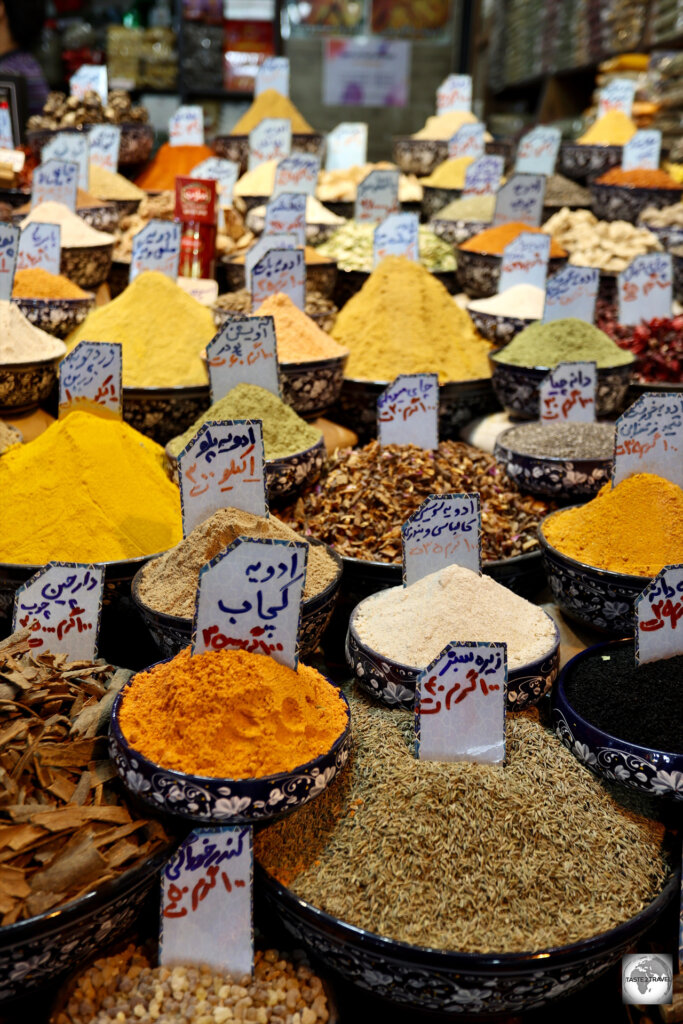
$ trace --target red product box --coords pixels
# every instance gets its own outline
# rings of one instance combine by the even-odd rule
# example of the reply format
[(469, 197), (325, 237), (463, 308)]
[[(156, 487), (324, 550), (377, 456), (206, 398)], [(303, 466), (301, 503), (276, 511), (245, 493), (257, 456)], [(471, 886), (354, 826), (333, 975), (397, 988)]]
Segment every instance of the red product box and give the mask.
[(176, 178), (174, 219), (181, 224), (181, 240), (179, 276), (194, 278), (212, 278), (214, 274), (217, 215), (217, 190), (215, 181), (179, 176)]

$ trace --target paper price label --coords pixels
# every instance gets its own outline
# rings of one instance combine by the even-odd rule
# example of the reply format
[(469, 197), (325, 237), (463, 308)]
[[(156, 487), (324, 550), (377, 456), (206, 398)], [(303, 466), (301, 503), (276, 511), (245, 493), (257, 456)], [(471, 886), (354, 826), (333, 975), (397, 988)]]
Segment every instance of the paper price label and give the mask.
[(178, 473), (181, 495), (183, 530), (185, 536), (217, 510), (226, 507), (233, 507), (264, 517), (268, 516), (262, 424), (260, 420), (207, 421), (178, 456)]
[(70, 95), (82, 99), (88, 91), (95, 92), (100, 98), (103, 106), (107, 106), (108, 96), (108, 77), (106, 65), (86, 65), (81, 66), (69, 80)]
[(92, 126), (88, 136), (89, 146), (89, 158), (91, 163), (112, 173), (117, 173), (121, 138), (121, 129), (120, 125), (104, 124)]
[(249, 134), (248, 170), (252, 170), (264, 162), (274, 159), (280, 159), (290, 154), (292, 134), (291, 120), (283, 118), (265, 118)]
[(204, 146), (204, 117), (201, 105), (182, 105), (169, 120), (169, 142), (171, 146)]
[(683, 564), (667, 566), (648, 584), (636, 600), (635, 607), (637, 627), (636, 634), (636, 660), (638, 664), (669, 658), (683, 654)]
[(61, 229), (58, 224), (50, 224), (38, 222), (32, 222), (22, 230), (19, 241), (17, 269), (29, 269), (39, 267), (53, 274), (59, 274), (60, 268), (60, 245)]
[(453, 642), (448, 644), (434, 662), (417, 677), (415, 716), (416, 755), (419, 759), (448, 762), (461, 761), (478, 763), (501, 764), (505, 758), (505, 710), (507, 679), (507, 649), (505, 643)]
[(672, 287), (673, 269), (672, 256), (667, 253), (653, 253), (635, 256), (628, 267), (618, 275), (618, 314), (619, 322), (626, 325), (638, 324), (643, 320), (647, 321), (657, 318), (670, 318), (672, 308)]
[(283, 193), (303, 193), (307, 195), (313, 195), (316, 189), (320, 165), (319, 159), (315, 154), (294, 153), (280, 161), (276, 169), (273, 195), (277, 196)]
[[(25, 163), (26, 155), (23, 151), (4, 148), (0, 145), (0, 163), (9, 165), (15, 174), (19, 174), (23, 170)], [(0, 113), (2, 109), (2, 104), (0, 100)]]
[(466, 168), (463, 194), (465, 197), (470, 196), (493, 195), (497, 193), (504, 170), (504, 160), (502, 156), (496, 155), (481, 156)]
[(621, 165), (623, 170), (630, 170), (640, 168), (655, 169), (659, 167), (662, 136), (659, 130), (653, 129), (649, 130), (638, 130), (628, 142), (624, 144)]
[[(182, 842), (162, 871), (159, 946), (159, 963), (163, 966), (207, 965), (215, 971), (230, 974), (237, 978), (253, 974), (253, 860), (252, 829), (243, 825), (216, 829), (194, 829)], [(234, 813), (234, 797), (223, 800), (225, 815)]]
[(483, 124), (465, 124), (450, 138), (448, 145), (448, 159), (456, 159), (470, 157), (474, 160), (481, 158), (485, 151), (485, 129)]
[(419, 248), (418, 215), (409, 213), (392, 214), (375, 228), (373, 239), (373, 258), (375, 266), (388, 255), (400, 255), (415, 261), (419, 260)]
[(438, 447), (439, 388), (437, 374), (406, 374), (398, 376), (380, 395), (377, 401), (377, 415), (378, 439), (381, 446), (413, 444), (432, 451)]
[(526, 232), (522, 232), (517, 238), (506, 246), (503, 252), (498, 289), (500, 293), (513, 286), (520, 284), (533, 285), (543, 290), (545, 286), (551, 240), (549, 235)]
[(265, 234), (270, 235), (288, 234), (295, 237), (299, 246), (304, 246), (306, 237), (306, 195), (300, 192), (296, 193), (282, 193), (271, 199), (266, 203)]
[(0, 102), (0, 147), (12, 150), (15, 144), (14, 135), (12, 127), (12, 119), (8, 103), (4, 100)]
[(541, 223), (546, 185), (546, 176), (539, 174), (515, 174), (498, 190), (494, 215), (494, 224), (498, 225), (513, 222), (521, 222), (533, 227), (539, 227)]
[(182, 277), (178, 277), (177, 282), (178, 286), (189, 295), (190, 295), (203, 305), (209, 307), (214, 305), (218, 296), (218, 282), (212, 279), (197, 279)]
[(239, 383), (246, 383), (262, 387), (281, 397), (278, 369), (275, 326), (271, 315), (229, 319), (207, 346), (207, 361), (211, 386), (211, 399), (214, 404)]
[(598, 119), (611, 111), (622, 112), (631, 117), (635, 91), (635, 84), (631, 79), (617, 78), (609, 82), (599, 93), (598, 106)]
[(83, 132), (60, 132), (43, 147), (41, 158), (44, 162), (55, 160), (76, 164), (78, 168), (78, 187), (87, 191), (89, 180), (89, 147), (87, 135)]
[(392, 213), (399, 212), (400, 206), (398, 197), (399, 177), (399, 170), (372, 170), (357, 187), (354, 217), (358, 221), (379, 223)]
[(472, 103), (472, 77), (467, 75), (450, 74), (437, 89), (437, 113), (441, 114), (452, 111), (470, 111)]
[(306, 576), (308, 547), (304, 543), (242, 537), (233, 542), (227, 549), (201, 569), (197, 596), (193, 653), (227, 649), (242, 650), (269, 655), (280, 663), (293, 669), (297, 669), (301, 601)]
[(547, 126), (537, 126), (521, 138), (516, 157), (515, 173), (541, 174), (547, 176), (553, 175), (561, 139), (561, 132), (558, 128)]
[(18, 257), (20, 233), (19, 227), (4, 223), (0, 223), (0, 300), (8, 302), (11, 298)]
[(290, 63), (287, 57), (265, 57), (256, 74), (254, 89), (254, 97), (258, 96), (263, 92), (270, 89), (274, 90), (283, 96), (289, 97)]
[(450, 565), (459, 565), (478, 573), (481, 571), (481, 523), (480, 498), (478, 493), (455, 493), (451, 494), (432, 495), (422, 503), (418, 510), (406, 520), (402, 527), (403, 583), (407, 586), (430, 574)]
[(174, 222), (154, 219), (149, 221), (133, 238), (132, 252), (129, 276), (130, 284), (144, 271), (153, 270), (164, 274), (175, 281), (178, 275), (181, 239), (181, 224)]
[(271, 295), (281, 292), (287, 295), (300, 309), (304, 309), (305, 301), (305, 261), (303, 249), (286, 250), (277, 248), (269, 251), (252, 267), (251, 276), (252, 308), (257, 311), (262, 302)]
[(540, 417), (543, 423), (564, 422), (591, 422), (595, 421), (597, 385), (597, 368), (595, 362), (576, 361), (559, 363), (541, 382), (539, 389)]
[(69, 661), (85, 660), (92, 661), (96, 656), (104, 582), (104, 569), (98, 566), (54, 561), (49, 563), (18, 588), (14, 601), (12, 627), (13, 631), (29, 627), (31, 634), (29, 645), (36, 654), (49, 653), (65, 653)]
[(59, 369), (59, 419), (74, 411), (85, 411), (106, 418), (122, 418), (122, 347), (120, 343), (91, 342), (82, 341), (61, 361)]
[(213, 180), (217, 182), (221, 206), (228, 206), (232, 204), (234, 187), (239, 175), (239, 164), (234, 161), (216, 157), (211, 157), (196, 165), (190, 172), (190, 176), (206, 180)]
[(574, 267), (568, 265), (547, 280), (543, 318), (543, 322), (573, 317), (593, 324), (599, 281), (599, 270), (595, 268)]
[(295, 249), (300, 243), (296, 233), (279, 233), (275, 234), (264, 232), (256, 242), (248, 250), (245, 257), (245, 287), (251, 291), (251, 276), (253, 268), (265, 254), (273, 249)]
[(66, 205), (71, 211), (75, 211), (79, 174), (79, 164), (52, 159), (38, 166), (34, 172), (32, 183), (31, 207), (34, 208), (43, 202), (54, 201)]
[(615, 486), (633, 473), (651, 473), (669, 480), (683, 488), (683, 395), (672, 393), (648, 393), (638, 398), (616, 421), (615, 454), (612, 479)]
[(348, 169), (353, 166), (364, 165), (367, 161), (367, 146), (368, 124), (359, 122), (346, 122), (338, 124), (326, 137), (326, 170)]

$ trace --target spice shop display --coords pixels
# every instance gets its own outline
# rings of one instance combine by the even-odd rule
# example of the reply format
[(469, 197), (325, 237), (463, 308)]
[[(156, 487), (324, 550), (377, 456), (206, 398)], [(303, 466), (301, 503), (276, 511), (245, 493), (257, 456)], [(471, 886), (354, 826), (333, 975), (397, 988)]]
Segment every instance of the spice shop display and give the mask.
[[(0, 377), (4, 368), (19, 364), (54, 361), (66, 354), (66, 348), (63, 342), (34, 326), (23, 314), (14, 302), (0, 301)], [(18, 271), (17, 275), (35, 272), (32, 271)]]
[(553, 240), (569, 252), (569, 264), (580, 266), (594, 267), (615, 274), (625, 269), (635, 256), (661, 250), (662, 246), (657, 236), (644, 227), (636, 227), (624, 220), (601, 221), (588, 210), (573, 211), (563, 208), (546, 221), (542, 230), (552, 236)]
[(644, 209), (649, 206), (667, 206), (680, 199), (683, 194), (683, 186), (667, 173), (659, 168), (635, 168), (627, 171), (620, 167), (614, 167), (591, 183), (592, 206), (596, 214), (606, 220), (610, 221), (623, 219), (635, 223)]
[(60, 92), (52, 92), (48, 96), (41, 114), (30, 117), (27, 124), (27, 131), (48, 130), (81, 127), (92, 124), (106, 123), (119, 124), (135, 123), (146, 124), (149, 120), (148, 112), (144, 106), (132, 104), (129, 94), (123, 90), (113, 90), (109, 92), (107, 104), (103, 105), (100, 97), (95, 91), (89, 91), (81, 98), (66, 95)]
[(552, 174), (547, 177), (544, 198), (544, 208), (553, 207), (566, 207), (573, 208), (590, 206), (591, 198), (590, 191), (572, 180), (560, 174)]
[[(327, 240), (316, 248), (321, 254), (336, 261), (341, 271), (361, 271), (369, 274), (373, 269), (374, 263), (373, 255), (374, 225), (350, 220)], [(419, 225), (418, 244), (421, 265), (431, 272), (446, 273), (455, 271), (455, 259), (452, 247), (436, 235), (425, 225)]]
[(620, 366), (633, 362), (632, 356), (618, 347), (603, 331), (591, 324), (574, 318), (531, 324), (521, 332), (503, 349), (492, 356), (492, 360), (516, 366), (554, 368), (559, 362), (574, 361), (595, 361), (599, 369)]
[(599, 300), (596, 309), (596, 324), (622, 348), (635, 356), (634, 377), (640, 385), (657, 384), (683, 384), (683, 316), (642, 321), (635, 325), (623, 325), (618, 322), (614, 305)]

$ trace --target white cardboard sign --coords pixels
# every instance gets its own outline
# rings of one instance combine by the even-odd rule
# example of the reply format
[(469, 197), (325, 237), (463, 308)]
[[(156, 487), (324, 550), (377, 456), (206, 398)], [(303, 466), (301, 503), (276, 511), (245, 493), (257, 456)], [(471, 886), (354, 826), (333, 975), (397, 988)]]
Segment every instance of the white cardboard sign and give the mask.
[(36, 653), (65, 653), (70, 661), (83, 660), (93, 661), (96, 656), (104, 582), (104, 570), (101, 566), (51, 561), (17, 589), (15, 594), (12, 625), (13, 632), (24, 627), (32, 630), (29, 645)]
[(73, 411), (82, 410), (108, 418), (122, 418), (122, 344), (116, 343), (82, 341), (61, 361), (59, 369), (59, 419)]
[[(683, 655), (683, 564), (665, 566), (647, 586), (636, 600), (635, 607), (637, 625), (636, 634), (636, 659), (638, 664)], [(683, 698), (683, 678), (681, 684)]]
[(670, 393), (647, 393), (639, 397), (616, 421), (615, 452), (612, 481), (615, 486), (633, 473), (651, 473), (669, 480), (683, 488), (683, 394)]
[(403, 584), (408, 586), (428, 575), (450, 565), (459, 565), (478, 573), (481, 571), (481, 522), (480, 497), (477, 492), (430, 495), (406, 521), (402, 527)]
[(522, 174), (516, 173), (498, 190), (493, 221), (494, 225), (498, 225), (514, 222), (521, 222), (532, 227), (539, 227), (541, 223), (546, 185), (546, 177), (542, 174)]
[(668, 253), (658, 252), (636, 256), (625, 270), (618, 274), (618, 317), (620, 324), (631, 325), (657, 318), (670, 318), (671, 314), (673, 294), (672, 290), (673, 268), (672, 256)]
[(561, 129), (549, 126), (537, 126), (521, 138), (516, 157), (515, 173), (528, 173), (549, 176), (553, 174), (561, 139)]
[(79, 174), (78, 164), (59, 160), (51, 159), (37, 167), (34, 172), (32, 186), (31, 207), (34, 208), (44, 202), (53, 201), (66, 205), (71, 211), (75, 211)]
[(225, 323), (207, 346), (206, 352), (211, 388), (211, 400), (214, 404), (240, 382), (260, 386), (281, 398), (274, 320), (272, 316), (251, 316), (242, 318), (232, 318)]
[(542, 233), (522, 232), (506, 246), (503, 252), (498, 289), (500, 293), (513, 286), (520, 284), (533, 285), (541, 289), (545, 287), (551, 240), (550, 236)]
[(293, 303), (301, 309), (305, 307), (305, 260), (303, 248), (291, 250), (278, 248), (269, 250), (252, 268), (251, 275), (252, 308), (257, 311), (262, 302), (270, 296), (281, 292), (289, 296)]
[(419, 230), (418, 215), (410, 213), (401, 213), (390, 215), (375, 228), (373, 239), (373, 260), (375, 266), (388, 255), (400, 255), (415, 261), (419, 261)]
[(377, 415), (378, 439), (381, 446), (414, 444), (425, 449), (435, 450), (438, 446), (439, 389), (437, 374), (406, 374), (398, 376), (380, 395), (377, 401)]
[(559, 363), (541, 382), (539, 389), (540, 420), (544, 423), (567, 422), (594, 422), (596, 417), (597, 367), (595, 362), (583, 361)]
[(338, 125), (326, 136), (326, 170), (348, 169), (353, 166), (362, 165), (367, 162), (367, 143), (368, 127), (367, 123), (357, 122), (343, 122)]
[(320, 167), (319, 157), (314, 154), (300, 153), (292, 153), (280, 161), (276, 169), (274, 186), (272, 195), (277, 196), (283, 193), (302, 193), (306, 195), (315, 195)]
[(133, 239), (132, 253), (129, 276), (129, 283), (133, 282), (140, 273), (150, 270), (157, 271), (164, 274), (175, 281), (178, 276), (181, 240), (181, 225), (176, 222), (157, 219), (153, 219), (137, 232)]
[(100, 124), (92, 126), (88, 136), (90, 162), (112, 173), (117, 173), (121, 136), (121, 125)]
[(475, 160), (483, 156), (485, 151), (485, 128), (483, 124), (463, 124), (450, 139), (448, 145), (448, 159), (455, 159), (469, 157)]
[(595, 268), (571, 266), (567, 265), (547, 280), (543, 318), (544, 322), (560, 319), (573, 318), (584, 320), (589, 323), (593, 323), (599, 282), (599, 270)]
[(183, 105), (174, 113), (169, 122), (169, 142), (171, 146), (204, 146), (204, 117), (201, 105)]
[(41, 152), (41, 161), (46, 162), (53, 160), (76, 164), (78, 168), (78, 187), (87, 192), (89, 181), (89, 145), (88, 136), (83, 132), (70, 132), (60, 132), (46, 143)]
[(291, 151), (292, 129), (290, 120), (285, 118), (265, 118), (249, 134), (249, 145), (248, 170), (252, 170), (261, 164), (272, 159), (280, 159), (288, 155)]
[(358, 184), (355, 205), (355, 220), (377, 223), (386, 219), (390, 214), (399, 212), (400, 206), (398, 197), (399, 179), (399, 170), (379, 170), (375, 169), (371, 172)]
[(437, 89), (437, 113), (441, 114), (453, 111), (470, 111), (472, 103), (472, 76), (461, 74), (450, 74)]

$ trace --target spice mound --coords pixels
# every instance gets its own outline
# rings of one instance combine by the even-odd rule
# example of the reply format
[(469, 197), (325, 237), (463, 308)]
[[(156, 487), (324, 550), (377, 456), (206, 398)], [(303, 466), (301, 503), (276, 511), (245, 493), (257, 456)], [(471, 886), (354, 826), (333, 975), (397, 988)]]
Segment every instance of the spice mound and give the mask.
[(272, 315), (275, 325), (278, 359), (280, 363), (296, 363), (344, 357), (349, 349), (339, 344), (318, 327), (316, 323), (296, 306), (288, 296), (283, 293), (278, 293), (267, 298), (253, 315), (260, 316)]
[[(308, 195), (306, 201), (306, 207), (305, 218), (308, 225), (341, 225), (345, 223), (345, 218), (338, 216), (321, 203), (314, 195)], [(266, 213), (266, 206), (265, 205), (254, 208), (250, 213), (254, 217), (265, 217)]]
[(340, 555), (388, 563), (401, 562), (401, 525), (432, 494), (479, 491), (482, 511), (482, 558), (486, 561), (508, 558), (538, 549), (537, 527), (550, 505), (521, 494), (515, 484), (491, 455), (460, 442), (442, 441), (436, 451), (429, 451), (410, 445), (381, 447), (376, 440), (360, 449), (338, 449), (326, 462), (321, 479), (315, 487), (303, 493), (296, 503), (281, 511), (281, 517), (301, 533), (310, 534), (334, 547)]
[(272, 514), (267, 519), (235, 508), (222, 508), (199, 525), (174, 548), (145, 565), (140, 577), (139, 595), (143, 602), (154, 610), (168, 615), (191, 618), (194, 613), (199, 574), (203, 566), (223, 551), (239, 537), (268, 538), (305, 543), (308, 548), (307, 570), (303, 598), (307, 600), (322, 592), (332, 583), (337, 574), (337, 565), (323, 546), (311, 544)]
[(119, 173), (112, 172), (94, 163), (89, 164), (89, 189), (94, 196), (107, 200), (131, 200), (144, 199), (146, 195), (145, 191)]
[(548, 206), (587, 207), (591, 205), (591, 192), (574, 181), (559, 174), (554, 174), (547, 177), (544, 205)]
[(269, 391), (258, 386), (242, 383), (235, 387), (203, 413), (183, 434), (173, 438), (168, 442), (167, 449), (176, 458), (205, 422), (238, 419), (260, 419), (263, 424), (264, 453), (267, 461), (282, 459), (311, 448), (321, 440), (322, 434), (319, 429), (303, 420), (293, 409)]
[[(350, 220), (326, 241), (317, 247), (320, 253), (337, 261), (340, 270), (371, 272), (374, 266), (374, 225)], [(455, 259), (452, 246), (436, 235), (425, 225), (418, 225), (418, 243), (420, 262), (426, 269), (435, 272), (449, 272), (455, 269)]]
[[(278, 310), (290, 312), (292, 317), (281, 317), (281, 328), (276, 327), (278, 351), (280, 356), (279, 362), (302, 362), (341, 357), (346, 354), (326, 333), (333, 326), (338, 309), (332, 300), (325, 297), (315, 289), (306, 289), (304, 312), (308, 318), (316, 314), (325, 314), (324, 327), (319, 328), (325, 335), (325, 343), (316, 335), (309, 336), (304, 326), (307, 322), (298, 320), (301, 312), (285, 294), (278, 293), (265, 300), (269, 314), (275, 316)], [(252, 292), (244, 288), (219, 295), (211, 307), (214, 312), (228, 312), (250, 314), (252, 310)], [(288, 323), (290, 328), (297, 325), (294, 335), (286, 329)], [(300, 328), (306, 336), (296, 333)], [(313, 339), (317, 340), (320, 344), (314, 344)], [(312, 321), (319, 327), (318, 321)], [(258, 315), (266, 315), (262, 311)]]
[(216, 333), (211, 312), (164, 274), (154, 271), (145, 271), (113, 301), (92, 311), (78, 329), (69, 336), (67, 344), (70, 351), (80, 340), (118, 342), (123, 345), (123, 387), (169, 387), (198, 385), (207, 383), (207, 372), (199, 355)]
[(630, 170), (625, 170), (620, 167), (614, 167), (595, 181), (597, 185), (612, 185), (647, 188), (683, 190), (683, 186), (663, 170), (656, 168), (637, 168)]
[(540, 319), (543, 315), (545, 303), (545, 290), (536, 286), (527, 284), (517, 284), (487, 298), (469, 301), (467, 308), (476, 311), (524, 319)]
[(633, 641), (623, 645), (609, 645), (595, 649), (574, 662), (566, 677), (564, 686), (567, 699), (573, 709), (589, 723), (627, 742), (670, 753), (683, 754), (683, 702), (681, 698), (681, 681), (683, 677), (683, 655), (637, 665)]
[(322, 981), (306, 964), (288, 961), (277, 950), (255, 951), (254, 975), (237, 978), (197, 965), (166, 967), (153, 966), (153, 959), (143, 950), (131, 945), (120, 953), (98, 960), (77, 978), (64, 1008), (55, 1015), (54, 1024), (145, 1024), (154, 1020), (192, 1024), (216, 1024), (236, 1020), (252, 1020), (265, 1024), (279, 1024), (292, 1019), (308, 1024), (327, 1024), (329, 1012)]
[(517, 669), (547, 655), (556, 644), (556, 628), (550, 617), (542, 610), (488, 577), (453, 564), (433, 573), (406, 587), (398, 586), (376, 593), (360, 603), (355, 610), (354, 626), (361, 642), (380, 654), (406, 665), (424, 669), (436, 658), (448, 643), (454, 640), (501, 641), (507, 644), (508, 668)]
[(683, 490), (671, 482), (653, 474), (641, 473), (628, 477), (613, 488), (607, 483), (592, 501), (583, 506), (564, 510), (545, 521), (542, 526), (543, 535), (551, 545), (569, 557), (589, 565), (615, 572), (648, 577), (654, 576), (665, 566), (683, 562)]
[[(413, 134), (412, 138), (417, 139), (448, 140), (456, 133), (459, 128), (466, 124), (474, 124), (478, 123), (476, 116), (470, 111), (450, 111), (441, 114), (429, 116), (422, 129)], [(485, 137), (487, 141), (491, 141), (491, 136), (486, 133)]]
[(604, 271), (619, 272), (629, 265), (634, 256), (662, 250), (662, 246), (654, 234), (643, 227), (637, 227), (625, 221), (600, 222), (589, 210), (572, 211), (564, 207), (547, 220), (542, 230), (552, 236), (555, 241), (570, 253), (569, 261), (572, 265), (594, 267)]
[(47, 223), (58, 224), (61, 230), (60, 237), (60, 245), (62, 249), (77, 248), (84, 248), (113, 245), (116, 237), (108, 233), (99, 231), (93, 228), (64, 204), (53, 201), (48, 201), (40, 204), (32, 209), (29, 215), (22, 221), (20, 226), (22, 230), (32, 223)]
[(8, 301), (0, 301), (0, 365), (18, 364), (59, 358), (65, 354), (66, 350), (64, 343), (36, 327), (25, 317), (17, 305)]
[(579, 144), (594, 145), (623, 145), (631, 139), (637, 130), (636, 126), (629, 116), (622, 111), (609, 111), (600, 117), (589, 127), (585, 133), (576, 140)]
[(164, 551), (182, 539), (179, 492), (165, 474), (163, 449), (120, 420), (106, 419), (84, 412), (74, 412), (50, 425), (46, 431), (28, 444), (13, 448), (0, 459), (0, 491), (3, 495), (3, 528), (0, 537), (0, 563), (42, 564), (50, 560), (93, 562), (123, 560)]
[[(683, 379), (683, 315), (670, 318), (658, 318), (633, 325), (618, 324), (616, 306), (599, 299), (596, 305), (596, 324), (623, 349), (635, 355), (634, 369), (636, 378), (640, 383), (659, 382), (681, 383)], [(683, 255), (683, 249), (672, 249), (672, 255)]]
[(662, 852), (662, 827), (637, 812), (634, 797), (603, 785), (530, 713), (508, 716), (505, 766), (416, 760), (413, 753), (414, 714), (407, 711), (387, 711), (352, 693), (353, 751), (345, 773), (315, 802), (255, 836), (255, 852), (260, 864), (302, 899), (345, 922), (384, 937), (421, 946), (475, 953), (536, 951), (593, 937), (633, 917), (660, 892), (670, 872)]
[(612, 459), (614, 451), (615, 431), (614, 424), (605, 422), (579, 423), (548, 423), (529, 422), (510, 428), (498, 437), (498, 441), (506, 448), (524, 455), (557, 459), (575, 460), (580, 459)]
[(420, 180), (423, 186), (438, 187), (448, 189), (460, 189), (464, 188), (467, 169), (473, 161), (473, 157), (461, 157), (449, 159), (438, 165), (430, 175)]
[(315, 669), (300, 663), (295, 671), (265, 655), (239, 650), (210, 651), (192, 656), (189, 647), (175, 657), (133, 677), (120, 705), (119, 722), (124, 737), (135, 750), (160, 766), (189, 774), (232, 779), (258, 778), (292, 770), (328, 752), (347, 726), (347, 712), (340, 692)]
[(292, 133), (303, 134), (312, 134), (314, 130), (301, 114), (291, 100), (274, 89), (267, 89), (258, 95), (247, 110), (232, 128), (231, 135), (242, 135), (249, 134), (264, 118), (283, 118), (291, 121)]
[(480, 221), (487, 224), (492, 221), (495, 208), (495, 195), (474, 196), (474, 195), (456, 199), (452, 201), (435, 215), (438, 220), (447, 220)]
[[(358, 184), (366, 178), (371, 171), (396, 169), (396, 165), (385, 160), (375, 163), (367, 163), (336, 170), (321, 170), (318, 177), (317, 198), (323, 202), (355, 202)], [(423, 195), (422, 187), (416, 176), (400, 174), (399, 178), (398, 195), (399, 203), (421, 202)]]
[(661, 208), (649, 206), (644, 209), (639, 216), (639, 223), (649, 226), (656, 227), (683, 226), (683, 203), (677, 202), (671, 205)]
[(620, 366), (633, 362), (633, 356), (619, 348), (603, 331), (589, 323), (575, 318), (569, 318), (546, 322), (536, 322), (526, 327), (492, 359), (515, 366), (554, 368), (559, 363), (565, 361), (595, 361), (599, 369)]
[(59, 274), (53, 274), (39, 267), (16, 270), (12, 293), (13, 298), (46, 299), (66, 299), (89, 298), (91, 293), (83, 290), (64, 276)]
[(106, 748), (109, 716), (114, 697), (131, 675), (127, 670), (114, 668), (102, 660), (69, 663), (64, 654), (39, 653), (29, 646), (30, 631), (26, 628), (0, 644), (0, 734), (0, 846), (4, 852), (0, 869), (0, 925), (6, 926), (72, 901), (149, 858), (168, 840), (160, 824), (139, 817), (127, 804)]
[[(513, 241), (522, 233), (541, 233), (541, 229), (518, 222), (511, 222), (485, 229), (459, 245), (458, 249), (492, 255), (501, 255), (507, 245)], [(550, 249), (550, 258), (561, 258), (568, 254), (552, 237)]]
[(404, 257), (391, 256), (384, 259), (372, 273), (359, 292), (351, 298), (339, 313), (332, 334), (339, 343), (350, 350), (345, 373), (348, 378), (391, 382), (398, 374), (429, 372), (438, 373), (440, 382), (486, 378), (490, 376), (487, 354), (491, 347), (476, 331), (468, 314), (456, 305), (444, 285), (417, 263)]
[(135, 183), (144, 190), (175, 190), (175, 177), (190, 175), (194, 167), (203, 161), (214, 156), (213, 150), (206, 145), (192, 146), (173, 146), (167, 142), (160, 147), (151, 163), (147, 166), (137, 178)]

